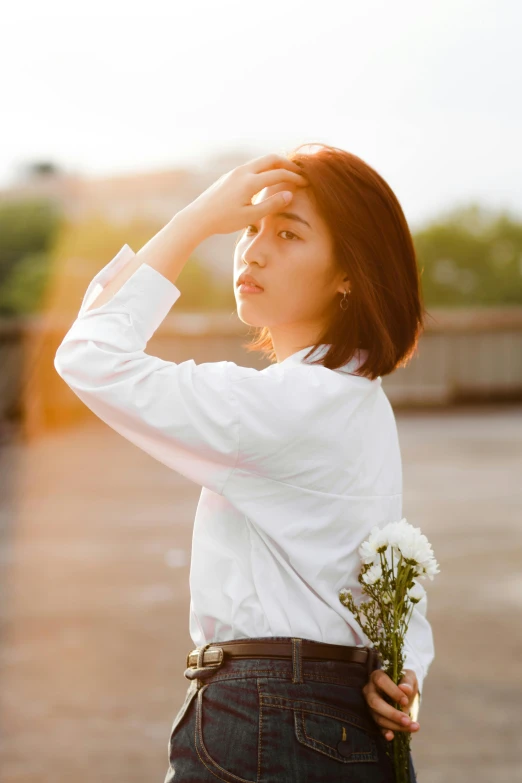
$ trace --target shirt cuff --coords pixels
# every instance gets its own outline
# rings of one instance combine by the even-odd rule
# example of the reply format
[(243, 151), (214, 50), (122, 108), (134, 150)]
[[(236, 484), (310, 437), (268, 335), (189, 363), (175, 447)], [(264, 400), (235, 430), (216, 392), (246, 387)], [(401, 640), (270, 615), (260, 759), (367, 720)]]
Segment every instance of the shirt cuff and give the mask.
[(93, 278), (86, 291), (78, 316), (78, 320), (92, 320), (94, 327), (98, 320), (103, 330), (103, 317), (108, 314), (121, 313), (127, 314), (132, 325), (145, 343), (150, 339), (181, 294), (176, 285), (154, 268), (145, 263), (141, 264), (112, 297), (109, 301), (91, 310), (86, 310), (109, 283), (136, 255), (126, 243), (111, 261)]

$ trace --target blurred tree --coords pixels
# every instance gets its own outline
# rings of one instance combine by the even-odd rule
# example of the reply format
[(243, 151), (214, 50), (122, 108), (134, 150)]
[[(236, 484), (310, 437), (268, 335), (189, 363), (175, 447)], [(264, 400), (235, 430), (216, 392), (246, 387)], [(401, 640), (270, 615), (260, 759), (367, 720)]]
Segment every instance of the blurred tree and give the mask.
[(0, 288), (0, 314), (4, 316), (22, 315), (35, 313), (41, 309), (44, 296), (50, 281), (50, 271), (49, 256), (45, 251), (25, 254), (14, 266), (7, 280)]
[(522, 222), (516, 220), (505, 212), (495, 213), (474, 203), (467, 207), (456, 209), (433, 221), (413, 236), (418, 258), (426, 307), (441, 306), (494, 306), (522, 304)]
[(7, 316), (36, 311), (38, 307), (50, 276), (49, 254), (61, 225), (62, 217), (59, 208), (54, 202), (44, 198), (32, 198), (0, 203), (0, 315)]

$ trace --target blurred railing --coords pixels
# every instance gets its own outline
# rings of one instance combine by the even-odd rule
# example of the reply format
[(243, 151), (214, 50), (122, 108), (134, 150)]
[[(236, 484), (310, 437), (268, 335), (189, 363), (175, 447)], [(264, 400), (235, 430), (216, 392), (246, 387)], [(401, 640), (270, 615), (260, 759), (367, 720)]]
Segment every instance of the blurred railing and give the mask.
[[(454, 310), (431, 309), (417, 352), (408, 365), (383, 378), (383, 386), (394, 407), (451, 405), (464, 401), (522, 400), (522, 307)], [(0, 434), (13, 431), (25, 438), (33, 438), (51, 428), (64, 426), (86, 415), (86, 408), (59, 377), (54, 367), (54, 355), (73, 320), (42, 315), (28, 318), (0, 320)], [(262, 370), (269, 363), (258, 354), (248, 352), (242, 345), (251, 339), (248, 328), (232, 312), (208, 314), (170, 313), (147, 345), (147, 352), (178, 363), (192, 358), (196, 363), (227, 360)]]

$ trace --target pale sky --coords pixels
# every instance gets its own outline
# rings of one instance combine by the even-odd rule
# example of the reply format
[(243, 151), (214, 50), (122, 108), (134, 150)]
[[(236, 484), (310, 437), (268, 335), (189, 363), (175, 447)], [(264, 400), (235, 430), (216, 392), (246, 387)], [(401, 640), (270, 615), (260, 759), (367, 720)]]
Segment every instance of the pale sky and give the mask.
[(108, 175), (183, 165), (203, 165), (211, 155), (242, 149), (248, 157), (289, 150), (299, 143), (324, 142), (347, 149), (363, 158), (389, 182), (413, 227), (436, 213), (475, 199), (486, 206), (507, 208), (522, 219), (522, 139), (521, 76), (522, 4), (516, 0), (323, 0), (319, 3), (305, 0), (186, 0), (149, 0), (145, 3), (91, 0), (82, 6), (63, 0), (9, 3), (2, 12), (1, 72), (3, 77), (0, 161), (0, 187), (8, 186), (22, 165), (42, 158), (84, 175)]

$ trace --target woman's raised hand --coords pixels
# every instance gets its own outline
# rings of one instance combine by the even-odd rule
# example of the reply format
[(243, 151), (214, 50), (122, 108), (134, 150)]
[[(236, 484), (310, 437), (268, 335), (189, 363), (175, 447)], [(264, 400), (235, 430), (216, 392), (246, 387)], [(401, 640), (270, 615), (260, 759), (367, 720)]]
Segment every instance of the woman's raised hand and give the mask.
[[(200, 221), (200, 227), (204, 236), (231, 233), (259, 220), (274, 211), (284, 209), (294, 195), (288, 186), (307, 186), (308, 182), (297, 165), (285, 157), (275, 154), (267, 154), (240, 165), (223, 175), (183, 210), (193, 215), (195, 220)], [(264, 188), (281, 184), (280, 190), (262, 201), (252, 205), (252, 198)], [(290, 194), (286, 201), (285, 194)]]
[[(410, 669), (405, 669), (405, 675), (397, 686), (382, 669), (375, 669), (371, 674), (368, 681), (362, 690), (375, 722), (381, 727), (382, 733), (388, 741), (394, 738), (393, 731), (418, 731), (420, 727), (418, 723), (411, 720), (407, 714), (418, 692), (418, 684), (415, 672)], [(382, 693), (391, 696), (393, 700), (401, 705), (400, 711), (382, 697)]]

